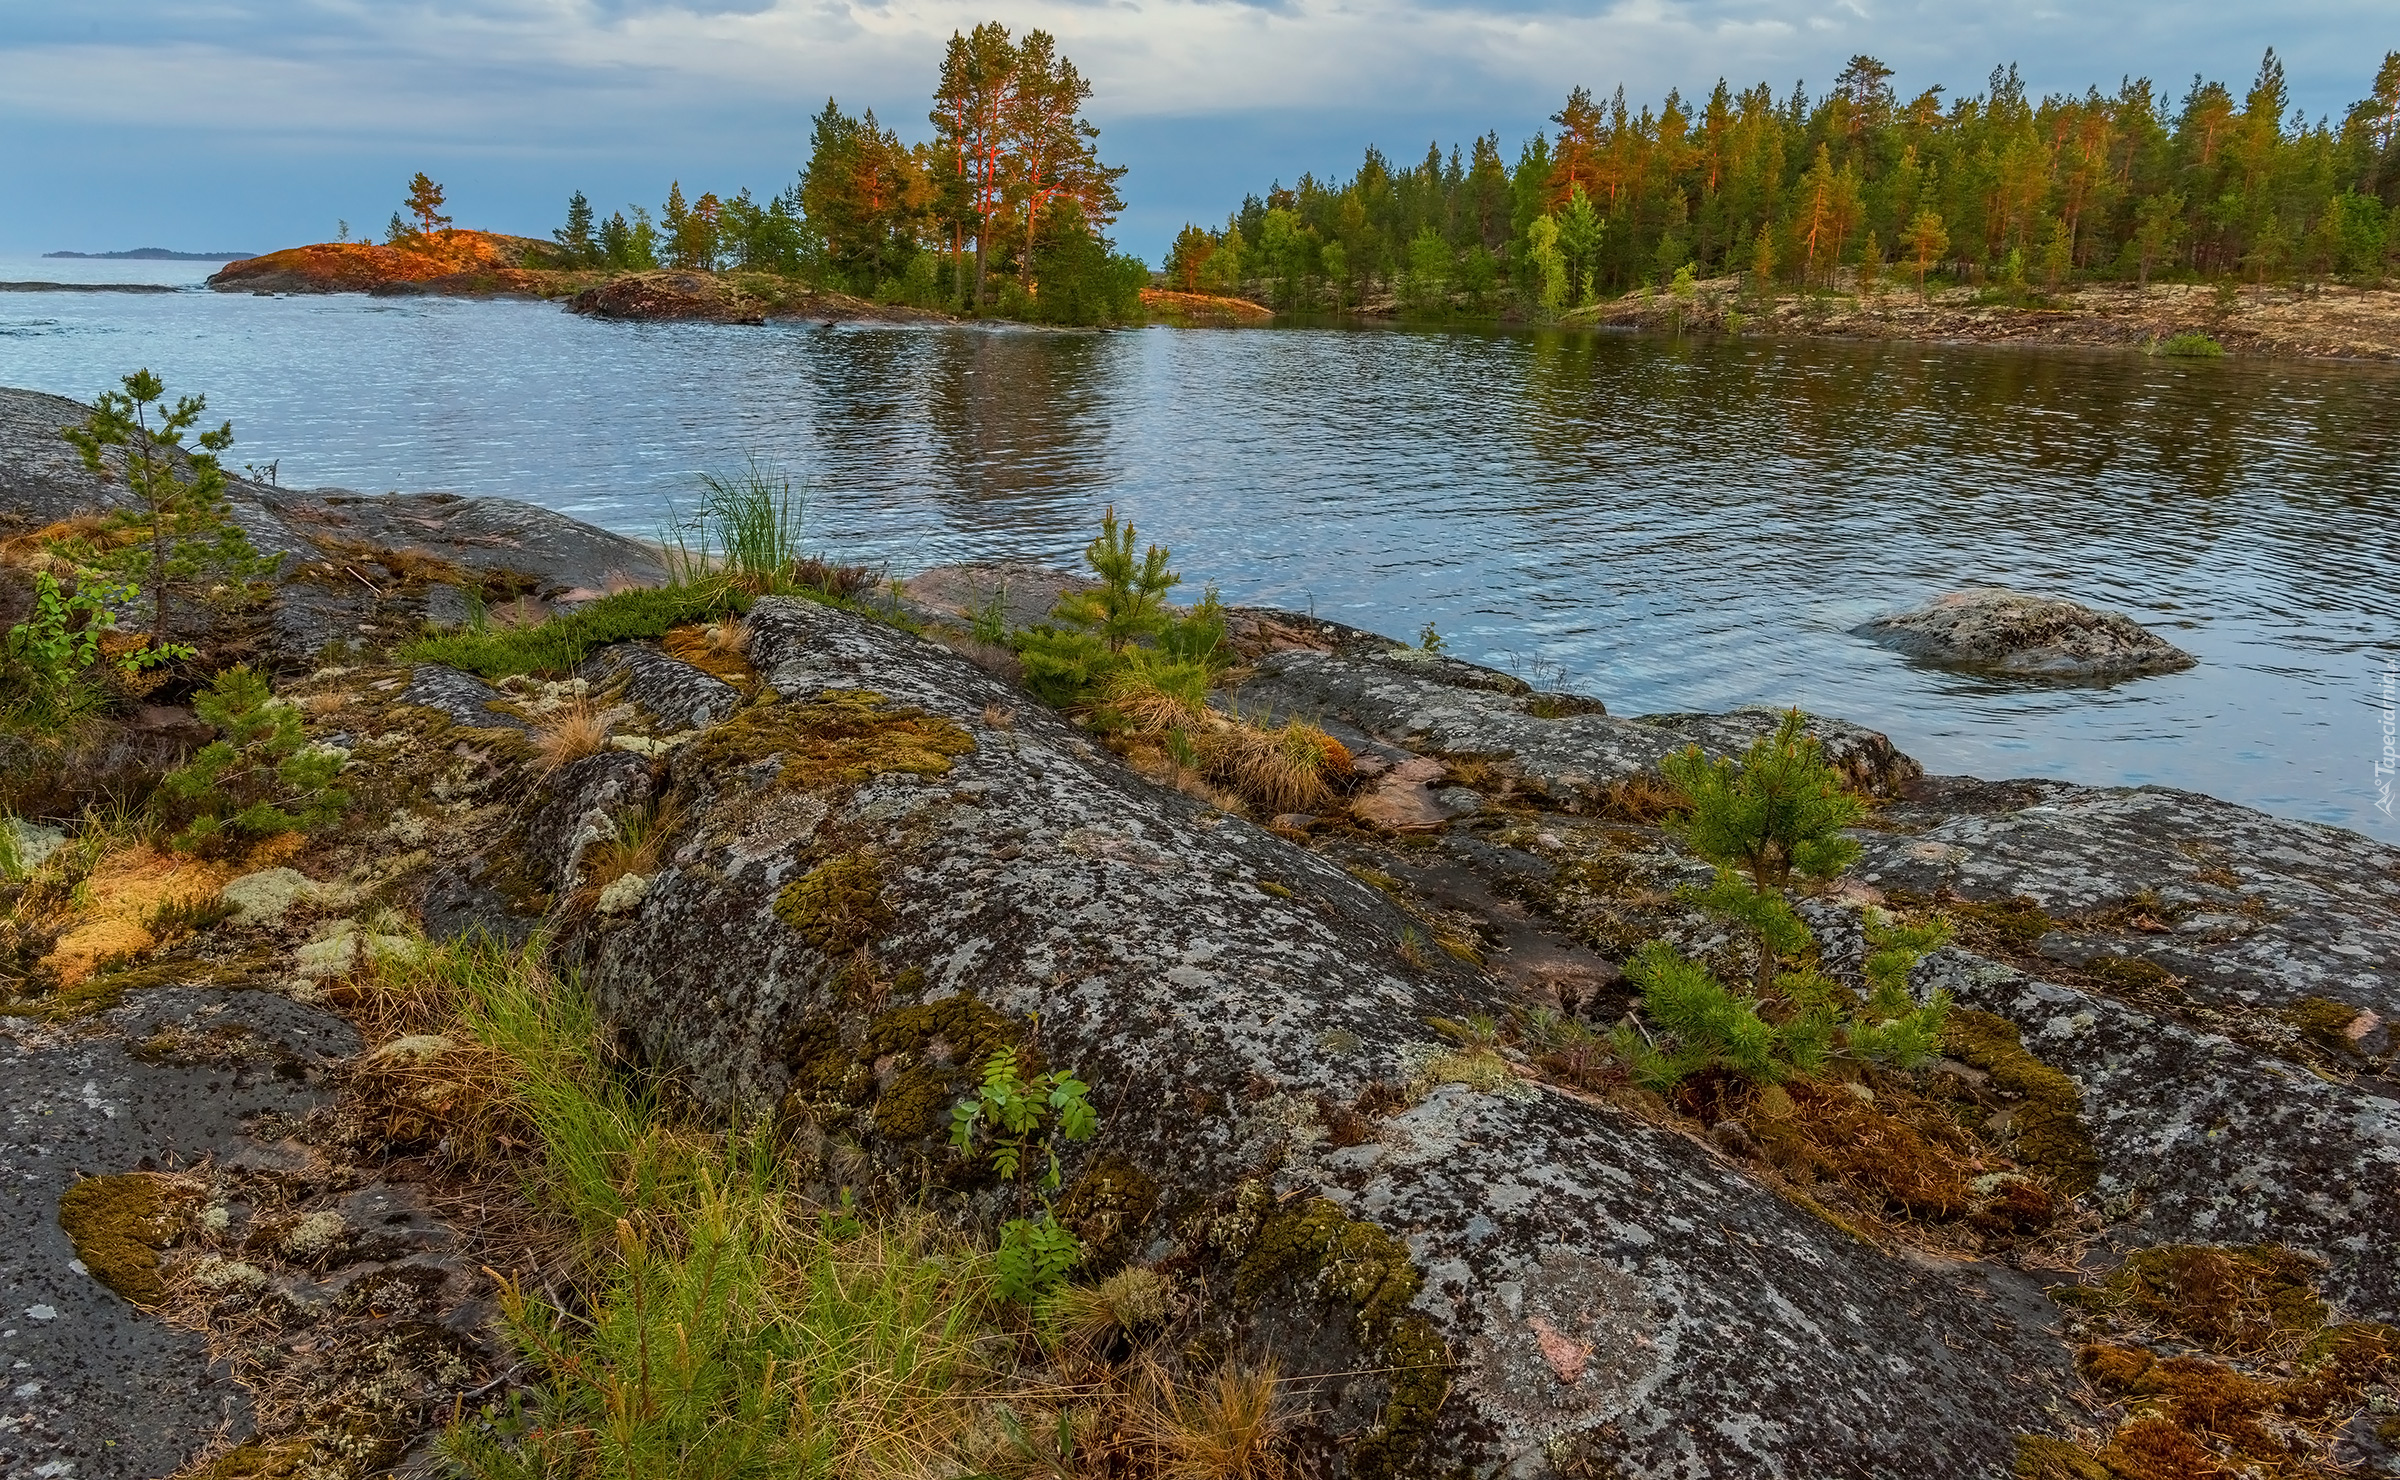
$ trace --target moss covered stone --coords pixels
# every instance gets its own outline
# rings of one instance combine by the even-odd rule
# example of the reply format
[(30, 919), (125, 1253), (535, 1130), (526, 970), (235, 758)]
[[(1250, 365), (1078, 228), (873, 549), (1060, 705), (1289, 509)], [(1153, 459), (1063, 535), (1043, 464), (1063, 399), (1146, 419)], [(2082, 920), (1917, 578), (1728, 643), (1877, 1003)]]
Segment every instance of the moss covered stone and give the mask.
[(2069, 1441), (2049, 1436), (2017, 1435), (2017, 1455), (2012, 1473), (2019, 1480), (2117, 1480), (2107, 1467)]
[(2155, 991), (2172, 986), (2174, 979), (2173, 974), (2154, 962), (2137, 957), (2103, 955), (2086, 962), (2083, 969), (2086, 973), (2108, 987), (2127, 992)]
[(2041, 937), (2056, 927), (2056, 923), (2031, 897), (2020, 895), (1996, 901), (1984, 902), (1957, 900), (1946, 907), (1967, 939), (2000, 945), (2013, 953), (2030, 952)]
[(1120, 1154), (1106, 1154), (1069, 1186), (1055, 1208), (1058, 1221), (1075, 1234), (1084, 1247), (1081, 1268), (1093, 1272), (1109, 1271), (1132, 1255), (1135, 1236), (1154, 1214), (1160, 1197), (1157, 1182)]
[(2282, 1009), (2280, 1016), (2308, 1042), (2338, 1054), (2355, 1055), (2359, 1052), (2359, 1042), (2350, 1036), (2350, 1029), (2362, 1017), (2362, 1010), (2350, 1004), (2317, 995), (2308, 995)]
[[(970, 995), (960, 994), (932, 1003), (896, 1007), (876, 1016), (860, 1035), (855, 1028), (847, 1035), (836, 1018), (809, 1016), (784, 1034), (780, 1053), (791, 1077), (784, 1101), (786, 1112), (841, 1118), (863, 1109), (875, 1134), (893, 1141), (914, 1141), (946, 1126), (949, 1107), (970, 1091), (983, 1063), (999, 1048), (1019, 1046), (1018, 1024)], [(902, 972), (899, 982), (922, 984), (922, 973)], [(1027, 1072), (1039, 1072), (1039, 1062), (1027, 1057)]]
[(2297, 1340), (2320, 1327), (2327, 1313), (2313, 1283), (2320, 1270), (2316, 1262), (2275, 1244), (2232, 1247), (2165, 1245), (2135, 1251), (2103, 1284), (2062, 1292), (2062, 1297), (2090, 1311), (2129, 1317), (2172, 1332), (2208, 1350), (2223, 1353), (2252, 1353)]
[(2090, 1191), (2097, 1183), (2099, 1160), (2090, 1132), (2081, 1115), (2081, 1093), (2073, 1079), (2027, 1053), (2014, 1023), (1990, 1013), (1954, 1007), (1946, 1016), (1943, 1029), (1944, 1050), (1990, 1075), (1993, 1085), (2016, 1099), (2009, 1113), (2009, 1131), (2015, 1158), (2070, 1196)]
[(61, 1198), (58, 1218), (86, 1269), (103, 1284), (136, 1305), (155, 1305), (165, 1296), (159, 1269), (159, 1251), (173, 1240), (175, 1202), (159, 1177), (135, 1173), (86, 1179), (69, 1188)]
[(703, 733), (679, 753), (679, 764), (705, 775), (770, 757), (781, 758), (780, 781), (786, 785), (808, 788), (860, 783), (882, 775), (900, 773), (934, 777), (948, 772), (955, 757), (975, 750), (973, 737), (957, 724), (913, 706), (894, 706), (874, 692), (835, 690), (809, 702), (754, 704)]
[(1452, 1382), (1447, 1348), (1430, 1320), (1410, 1308), (1423, 1283), (1404, 1243), (1373, 1223), (1349, 1218), (1335, 1203), (1319, 1198), (1267, 1218), (1237, 1270), (1235, 1298), (1252, 1307), (1280, 1287), (1308, 1290), (1352, 1308), (1358, 1342), (1389, 1375), (1390, 1393), (1374, 1426), (1351, 1446), (1352, 1473), (1368, 1480), (1408, 1473), (1430, 1434)]
[(785, 887), (775, 896), (774, 913), (818, 950), (831, 956), (846, 956), (866, 946), (893, 926), (894, 917), (883, 897), (884, 881), (880, 865), (871, 854), (851, 851), (825, 863)]

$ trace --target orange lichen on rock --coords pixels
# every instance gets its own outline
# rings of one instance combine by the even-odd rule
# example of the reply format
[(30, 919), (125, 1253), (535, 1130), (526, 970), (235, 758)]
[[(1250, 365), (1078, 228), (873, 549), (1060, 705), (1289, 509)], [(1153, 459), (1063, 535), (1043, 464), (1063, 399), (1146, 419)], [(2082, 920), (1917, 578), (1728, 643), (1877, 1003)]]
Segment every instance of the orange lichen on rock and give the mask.
[(291, 248), (228, 264), (208, 281), (220, 290), (327, 292), (366, 291), (392, 283), (422, 283), (462, 273), (507, 272), (547, 262), (552, 246), (532, 239), (468, 230), (447, 230), (424, 235), (398, 246), (361, 242), (322, 243)]

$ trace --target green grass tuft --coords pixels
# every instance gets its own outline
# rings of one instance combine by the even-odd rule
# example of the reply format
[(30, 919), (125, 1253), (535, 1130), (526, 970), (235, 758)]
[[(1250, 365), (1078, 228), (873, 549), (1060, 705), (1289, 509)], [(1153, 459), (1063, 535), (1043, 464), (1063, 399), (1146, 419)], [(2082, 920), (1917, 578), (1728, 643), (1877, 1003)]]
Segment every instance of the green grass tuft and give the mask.
[(2223, 345), (2207, 334), (2198, 332), (2187, 332), (2172, 336), (2156, 343), (2152, 352), (2159, 356), (2185, 358), (2223, 358), (2227, 352)]

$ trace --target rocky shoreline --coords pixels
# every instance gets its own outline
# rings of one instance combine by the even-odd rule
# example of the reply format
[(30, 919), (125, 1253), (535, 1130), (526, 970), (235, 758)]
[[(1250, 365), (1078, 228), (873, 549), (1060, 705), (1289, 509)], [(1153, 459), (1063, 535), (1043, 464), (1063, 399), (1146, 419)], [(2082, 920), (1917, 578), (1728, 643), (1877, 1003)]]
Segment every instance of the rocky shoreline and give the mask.
[[(1662, 291), (1639, 291), (1565, 314), (1561, 327), (1604, 327), (1674, 334), (1699, 333), (1956, 343), (2017, 343), (2145, 349), (2183, 335), (2202, 335), (2244, 357), (2400, 360), (2400, 291), (2329, 284), (2224, 293), (2192, 284), (2094, 285), (2008, 304), (1972, 287), (1944, 288), (1922, 298), (1898, 284), (1873, 293), (1778, 294), (1762, 306), (1736, 277), (1698, 283), (1687, 300)], [(563, 301), (574, 312), (606, 319), (755, 325), (778, 319), (848, 322), (955, 323), (971, 321), (934, 310), (871, 302), (762, 273), (659, 270), (626, 273), (565, 267), (550, 242), (473, 232), (453, 232), (442, 242), (407, 250), (354, 242), (294, 248), (230, 264), (208, 281), (218, 291), (538, 298)], [(1149, 289), (1143, 290), (1144, 307), (1155, 321), (1180, 327), (1268, 327), (1284, 316), (1252, 298)], [(1405, 318), (1399, 301), (1386, 295), (1357, 311), (1361, 322), (1392, 322)]]
[[(1958, 1003), (1936, 1066), (1706, 1105), (1641, 1091), (1573, 1047), (1634, 1002), (1624, 964), (1642, 940), (1719, 950), (1724, 935), (1677, 890), (1710, 874), (1663, 821), (1659, 760), (1687, 746), (1738, 755), (1775, 714), (1641, 716), (1297, 613), (1236, 609), (1220, 711), (1315, 723), (1344, 753), (1341, 789), (1307, 812), (1274, 812), (1148, 766), (1111, 734), (1042, 705), (977, 619), (1039, 619), (1063, 578), (996, 566), (927, 571), (884, 604), (763, 596), (740, 618), (597, 643), (562, 669), (494, 680), (394, 650), (482, 610), (532, 624), (665, 579), (646, 548), (521, 504), (236, 486), (236, 515), (282, 572), (264, 603), (212, 616), (206, 646), (266, 667), (357, 794), (340, 828), (209, 862), (124, 842), (82, 860), (79, 908), (11, 941), (0, 1054), (7, 1065), (0, 1466), (82, 1477), (151, 1475), (246, 1454), (254, 1473), (362, 1474), (428, 1460), (428, 1434), (525, 1382), (491, 1325), (501, 1287), (567, 1277), (513, 1222), (511, 1177), (472, 1178), (367, 1113), (399, 1065), (436, 1078), (458, 1045), (395, 1033), (370, 1008), (372, 966), (476, 937), (533, 941), (592, 986), (629, 1063), (707, 1114), (766, 1116), (783, 1157), (827, 1202), (930, 1206), (969, 1230), (1000, 1216), (999, 1188), (960, 1175), (942, 1134), (975, 1043), (1011, 1042), (1091, 1083), (1102, 1128), (1070, 1157), (1060, 1204), (1105, 1273), (1143, 1267), (1179, 1290), (1175, 1350), (1272, 1353), (1309, 1394), (1287, 1444), (1312, 1474), (2134, 1476), (2158, 1452), (2305, 1474), (2400, 1474), (2400, 1260), (2390, 1214), (2400, 1203), (2400, 849), (2179, 791), (1931, 776), (1873, 731), (1813, 716), (1829, 757), (1872, 805), (1849, 880), (1802, 906), (1823, 972), (1858, 989), (1870, 906), (1953, 928), (1911, 983)], [(83, 407), (0, 391), (0, 504), (8, 550), (111, 495), (45, 439)], [(185, 1199), (132, 1256), (164, 1282), (151, 1314), (103, 1283), (83, 1204), (97, 1187)], [(596, 749), (544, 761), (560, 712), (590, 702), (614, 716)], [(36, 821), (77, 859), (77, 778), (62, 777)], [(147, 716), (152, 772), (192, 743), (190, 712)], [(645, 852), (611, 846), (629, 817), (665, 820)]]

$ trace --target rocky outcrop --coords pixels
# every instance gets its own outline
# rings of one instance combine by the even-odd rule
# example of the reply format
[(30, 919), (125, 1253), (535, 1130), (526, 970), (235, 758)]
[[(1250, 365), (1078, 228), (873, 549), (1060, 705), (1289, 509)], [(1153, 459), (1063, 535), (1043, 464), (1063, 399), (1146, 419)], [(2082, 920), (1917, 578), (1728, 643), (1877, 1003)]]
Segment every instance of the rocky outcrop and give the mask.
[[(1933, 1267), (1879, 1251), (1793, 1209), (1702, 1142), (1613, 1106), (1502, 1074), (1448, 1083), (1434, 1020), (1498, 1007), (1482, 975), (1444, 957), (1409, 961), (1412, 920), (1374, 887), (1254, 826), (1137, 779), (1082, 735), (968, 662), (904, 634), (808, 603), (764, 601), (751, 614), (751, 657), (776, 696), (674, 752), (667, 773), (683, 828), (636, 907), (580, 928), (578, 959), (646, 1056), (710, 1101), (767, 1109), (861, 1143), (901, 1185), (928, 1177), (978, 1207), (989, 1200), (941, 1151), (945, 1108), (977, 1046), (1016, 1038), (1094, 1083), (1106, 1129), (1078, 1174), (1106, 1167), (1145, 1193), (1115, 1211), (1119, 1247), (1193, 1271), (1239, 1328), (1317, 1379), (1321, 1451), (1385, 1454), (1396, 1467), (1545, 1472), (1577, 1454), (1628, 1473), (1871, 1474), (1894, 1447), (1970, 1474), (2004, 1471), (2015, 1432), (2046, 1428), (2073, 1383), (2065, 1352), (2043, 1335), (2039, 1294), (2006, 1272)], [(1365, 1325), (1311, 1250), (1334, 1239), (1379, 1245), (1415, 1298)], [(1455, 1370), (1450, 1399), (1384, 1372), (1410, 1349)]]
[[(245, 657), (283, 670), (311, 667), (330, 649), (413, 636), (428, 620), (453, 626), (469, 616), (468, 592), (489, 608), (516, 605), (513, 616), (527, 620), (626, 586), (661, 584), (667, 575), (657, 549), (528, 503), (441, 493), (368, 495), (337, 488), (295, 489), (233, 476), (227, 481), (230, 512), (257, 550), (280, 557), (280, 575), (263, 602), (216, 607), (179, 603), (176, 628), (219, 645), (211, 659)], [(27, 538), (77, 515), (107, 511), (124, 498), (122, 479), (95, 477), (57, 432), (83, 422), (91, 408), (62, 397), (0, 387), (0, 538)]]
[(849, 322), (949, 322), (947, 315), (900, 305), (872, 303), (837, 292), (813, 290), (787, 280), (760, 276), (723, 275), (683, 270), (661, 270), (618, 275), (577, 292), (566, 304), (571, 312), (600, 319), (639, 321), (687, 321), (758, 325), (772, 318), (807, 319), (826, 324)]
[[(326, 1017), (278, 995), (338, 991), (342, 965), (431, 936), (542, 934), (604, 1001), (613, 1039), (679, 1098), (766, 1124), (821, 1194), (936, 1207), (988, 1232), (1011, 1198), (945, 1141), (949, 1110), (1000, 1046), (1089, 1081), (1102, 1131), (1070, 1155), (1057, 1213), (1092, 1253), (1079, 1279), (1138, 1262), (1173, 1280), (1197, 1350), (1273, 1354), (1309, 1395), (1296, 1444), (1312, 1474), (2006, 1476), (2027, 1437), (2093, 1424), (2072, 1309), (2049, 1297), (2163, 1244), (2279, 1244), (2353, 1320), (2400, 1320), (2400, 1260), (2383, 1225), (2400, 1194), (2400, 1086), (2392, 1079), (2400, 975), (2400, 849), (2179, 792), (1928, 777), (1880, 734), (1827, 718), (1810, 724), (1873, 808), (1851, 876), (1802, 908), (1828, 979), (1858, 989), (1869, 905), (1952, 922), (1957, 938), (1916, 968), (1913, 990), (1949, 993), (1960, 1034), (1927, 1072), (1791, 1086), (1850, 1117), (1870, 1173), (1904, 1172), (1912, 1134), (1964, 1147), (1956, 1194), (1935, 1213), (1851, 1199), (1837, 1177), (1778, 1154), (1763, 1100), (1669, 1101), (1559, 1060), (1529, 1036), (1541, 1012), (1595, 1040), (1633, 1001), (1621, 963), (1650, 938), (1707, 958), (1727, 940), (1678, 890), (1710, 874), (1664, 827), (1659, 759), (1685, 747), (1736, 754), (1777, 721), (1774, 711), (1641, 716), (1297, 613), (1232, 612), (1241, 713), (1318, 720), (1349, 747), (1357, 788), (1313, 816), (1245, 817), (1139, 774), (1096, 731), (1040, 706), (960, 626), (983, 609), (1037, 619), (1067, 583), (1035, 571), (980, 571), (913, 581), (907, 600), (941, 642), (829, 605), (771, 597), (705, 640), (617, 643), (546, 684), (363, 656), (288, 686), (317, 736), (351, 751), (361, 797), (352, 873), (301, 857), (224, 884), (233, 913), (187, 948), (222, 976), (138, 978), (104, 1036), (0, 1021), (34, 1089), (0, 1153), (32, 1171), (9, 1228), (52, 1216), (62, 1146), (92, 1138), (90, 1170), (123, 1173), (146, 1137), (177, 1153), (257, 1156), (207, 1121), (102, 1125), (139, 1046), (223, 1058), (220, 1017), (265, 1046), (253, 1069), (313, 1087)], [(614, 543), (487, 505), (244, 489), (241, 507), (290, 547), (286, 582), (434, 593), (497, 569), (562, 603)], [(395, 1215), (398, 1243), (363, 1259), (447, 1292), (410, 1309), (442, 1365), (393, 1435), (485, 1389), (446, 1235), (356, 1172), (310, 1165), (257, 1243), (310, 1323), (347, 1311), (339, 1290), (388, 1271), (302, 1266), (288, 1239)], [(40, 1457), (93, 1451), (97, 1387), (60, 1377)], [(534, 753), (527, 736), (572, 703), (616, 726), (596, 754)], [(251, 1073), (225, 1113), (310, 1114), (315, 1099)], [(243, 1407), (160, 1384), (154, 1422), (172, 1428)], [(118, 1335), (126, 1371), (161, 1372), (191, 1353)], [(159, 1472), (191, 1452), (168, 1444), (89, 1473)], [(53, 1239), (24, 1278), (61, 1282)]]
[(447, 282), (455, 288), (479, 275), (490, 275), (492, 285), (479, 297), (501, 292), (529, 292), (536, 279), (518, 276), (523, 270), (564, 266), (555, 242), (468, 230), (448, 230), (394, 246), (369, 242), (322, 243), (286, 249), (229, 263), (208, 279), (208, 287), (225, 292), (288, 293), (374, 292), (400, 286)]
[(2192, 667), (2198, 660), (2120, 613), (2091, 608), (2072, 601), (2000, 588), (1978, 588), (1940, 596), (1912, 610), (1876, 618), (1856, 630), (1913, 658), (1930, 663), (2055, 682), (2101, 682)]

